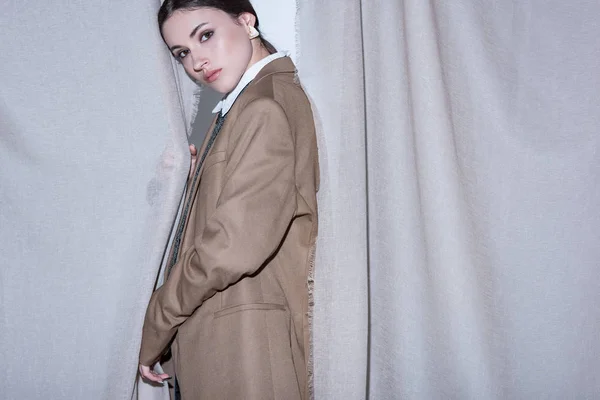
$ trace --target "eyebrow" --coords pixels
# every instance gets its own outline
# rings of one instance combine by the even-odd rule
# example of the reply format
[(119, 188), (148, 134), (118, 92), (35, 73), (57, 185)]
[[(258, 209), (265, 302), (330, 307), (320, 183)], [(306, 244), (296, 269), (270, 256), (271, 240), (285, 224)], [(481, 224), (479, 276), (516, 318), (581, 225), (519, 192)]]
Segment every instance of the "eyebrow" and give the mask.
[[(208, 22), (205, 22), (198, 24), (191, 32), (189, 36), (192, 39), (197, 32), (200, 29), (204, 26), (208, 24)], [(179, 45), (175, 45), (169, 48), (171, 49), (169, 50), (173, 51), (177, 49), (183, 47)]]

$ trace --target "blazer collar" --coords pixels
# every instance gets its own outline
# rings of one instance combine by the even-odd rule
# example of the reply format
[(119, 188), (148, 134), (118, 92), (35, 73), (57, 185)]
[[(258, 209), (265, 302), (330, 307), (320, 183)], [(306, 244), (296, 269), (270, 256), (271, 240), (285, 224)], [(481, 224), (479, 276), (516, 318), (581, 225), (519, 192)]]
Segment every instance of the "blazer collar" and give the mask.
[(215, 113), (221, 112), (222, 116), (227, 114), (238, 97), (243, 91), (252, 81), (257, 80), (271, 73), (277, 72), (281, 68), (276, 65), (274, 70), (272, 65), (281, 59), (286, 59), (291, 62), (286, 52), (277, 52), (266, 57), (255, 64), (244, 73), (240, 81), (233, 91), (231, 92), (218, 103), (212, 112)]
[(296, 73), (296, 68), (293, 62), (289, 56), (280, 58), (273, 61), (268, 64), (260, 71), (252, 82), (257, 82), (261, 79), (267, 76), (277, 73)]

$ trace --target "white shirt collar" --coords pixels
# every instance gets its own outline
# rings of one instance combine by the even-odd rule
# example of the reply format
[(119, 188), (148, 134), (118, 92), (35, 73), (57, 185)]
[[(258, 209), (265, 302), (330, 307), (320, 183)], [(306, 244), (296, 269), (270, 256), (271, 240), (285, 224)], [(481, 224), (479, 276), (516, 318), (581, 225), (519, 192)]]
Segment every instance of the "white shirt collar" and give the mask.
[(213, 110), (212, 113), (222, 112), (223, 116), (227, 114), (237, 98), (243, 90), (258, 74), (268, 63), (277, 59), (288, 56), (287, 52), (280, 51), (264, 58), (254, 64), (243, 74), (241, 79), (235, 89), (220, 101)]

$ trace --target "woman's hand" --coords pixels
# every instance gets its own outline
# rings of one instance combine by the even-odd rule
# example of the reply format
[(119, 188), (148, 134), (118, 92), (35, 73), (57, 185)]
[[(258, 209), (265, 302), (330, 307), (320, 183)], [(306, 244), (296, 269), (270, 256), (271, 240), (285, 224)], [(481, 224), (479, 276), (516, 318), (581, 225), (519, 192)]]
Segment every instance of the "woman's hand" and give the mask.
[(162, 384), (165, 379), (169, 379), (170, 378), (168, 374), (162, 373), (164, 374), (159, 374), (153, 371), (149, 366), (145, 366), (141, 364), (139, 364), (139, 372), (143, 379), (153, 382), (160, 383)]
[(195, 170), (196, 163), (197, 159), (197, 154), (198, 152), (196, 146), (192, 144), (192, 145), (189, 146), (191, 156), (191, 160), (189, 176), (191, 176)]

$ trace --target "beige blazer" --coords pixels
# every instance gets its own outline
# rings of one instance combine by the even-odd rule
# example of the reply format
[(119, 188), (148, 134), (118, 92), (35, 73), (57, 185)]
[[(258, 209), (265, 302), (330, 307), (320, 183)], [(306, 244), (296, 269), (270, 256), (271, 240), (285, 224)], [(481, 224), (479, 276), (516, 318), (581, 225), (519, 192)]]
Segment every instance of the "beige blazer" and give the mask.
[[(295, 66), (287, 56), (268, 64), (240, 95), (227, 115), (221, 130), (201, 167), (199, 183), (188, 189), (193, 199), (178, 259), (164, 285), (152, 294), (144, 323), (140, 362), (151, 366), (175, 339), (171, 348), (177, 377), (183, 399), (279, 399), (291, 400), (307, 398), (307, 367), (309, 295), (308, 280), (312, 269), (317, 229), (317, 212), (316, 195), (319, 183), (317, 148), (313, 117), (309, 101), (296, 79)], [(212, 126), (198, 154), (202, 155), (213, 128)]]

